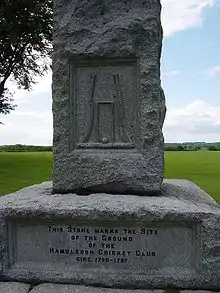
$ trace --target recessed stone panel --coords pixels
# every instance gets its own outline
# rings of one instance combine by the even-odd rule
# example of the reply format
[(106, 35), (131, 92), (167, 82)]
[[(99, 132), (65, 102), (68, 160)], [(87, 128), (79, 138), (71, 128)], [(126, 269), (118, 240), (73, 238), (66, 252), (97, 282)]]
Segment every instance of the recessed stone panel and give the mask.
[(185, 223), (181, 224), (169, 222), (141, 223), (119, 223), (106, 222), (102, 223), (97, 222), (93, 225), (89, 222), (71, 222), (58, 221), (55, 223), (45, 222), (27, 223), (19, 219), (16, 223), (11, 223), (9, 227), (10, 267), (12, 268), (17, 266), (21, 269), (33, 271), (40, 265), (46, 266), (48, 270), (54, 271), (54, 268), (58, 272), (68, 268), (69, 271), (92, 271), (98, 268), (106, 272), (130, 272), (134, 271), (144, 275), (151, 274), (172, 275), (174, 271), (184, 274), (191, 272), (193, 273), (197, 270), (199, 252), (200, 248), (199, 243), (199, 236), (197, 223)]
[(138, 105), (139, 105), (137, 89), (138, 79), (138, 61), (134, 59), (110, 59), (94, 59), (90, 60), (72, 61), (71, 66), (71, 108), (72, 106), (70, 121), (71, 136), (70, 139), (72, 149), (77, 148), (128, 148), (135, 147), (136, 139), (138, 135)]

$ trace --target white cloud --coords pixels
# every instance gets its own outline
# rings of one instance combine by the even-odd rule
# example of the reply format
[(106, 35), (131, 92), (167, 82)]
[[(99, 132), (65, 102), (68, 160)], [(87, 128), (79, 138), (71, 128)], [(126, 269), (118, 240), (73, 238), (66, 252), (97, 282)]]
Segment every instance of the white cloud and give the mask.
[(52, 91), (51, 90), (52, 78), (52, 71), (51, 71), (47, 73), (44, 77), (40, 78), (37, 84), (35, 84), (34, 88), (33, 86), (33, 91), (31, 91), (35, 94), (43, 93), (48, 92)]
[(176, 33), (176, 32), (185, 30), (194, 27), (198, 27), (202, 26), (203, 22), (203, 13), (205, 9), (210, 7), (215, 4), (215, 0), (162, 0), (162, 21), (164, 32), (164, 36), (170, 36)]
[(48, 92), (51, 92), (52, 74), (52, 72), (50, 71), (42, 77), (40, 78), (36, 78), (37, 83), (36, 83), (30, 91), (19, 89), (17, 88), (16, 84), (12, 81), (8, 81), (6, 85), (10, 90), (13, 94), (13, 99), (14, 99), (16, 104), (19, 105), (27, 101), (30, 97), (31, 96), (40, 94), (44, 94)]
[(165, 72), (164, 71), (163, 76), (175, 76), (180, 74), (180, 71), (176, 70), (172, 70), (172, 71)]
[(220, 73), (220, 65), (215, 65), (217, 66), (214, 66), (205, 70), (206, 71), (202, 72), (210, 76), (214, 76), (219, 73)]
[(16, 85), (9, 81), (10, 89), (12, 91), (16, 91), (13, 97), (15, 101), (13, 102), (18, 106), (8, 115), (0, 115), (0, 121), (4, 123), (2, 126), (0, 123), (0, 145), (9, 144), (23, 144), (46, 145), (52, 145), (52, 135), (53, 129), (52, 122), (51, 99), (51, 87), (52, 73), (48, 72), (43, 78), (38, 78), (38, 83), (34, 85), (31, 91), (20, 90), (16, 90)]
[(23, 144), (46, 145), (52, 145), (52, 133), (53, 129), (52, 122), (51, 99), (51, 93), (36, 93), (32, 93), (28, 95), (30, 95), (27, 99), (19, 100), (18, 107), (8, 115), (0, 115), (0, 120), (5, 124), (0, 126), (0, 145), (9, 144)]
[(52, 145), (52, 113), (50, 112), (39, 113), (35, 111), (25, 112), (14, 111), (9, 115), (5, 116), (4, 123), (4, 125), (0, 125), (0, 145), (9, 144), (23, 144), (44, 145)]
[(208, 104), (200, 100), (196, 100), (181, 108), (176, 108), (168, 107), (167, 117), (166, 118), (164, 128), (164, 132), (166, 141), (171, 142), (196, 141), (220, 141), (220, 107), (216, 107)]

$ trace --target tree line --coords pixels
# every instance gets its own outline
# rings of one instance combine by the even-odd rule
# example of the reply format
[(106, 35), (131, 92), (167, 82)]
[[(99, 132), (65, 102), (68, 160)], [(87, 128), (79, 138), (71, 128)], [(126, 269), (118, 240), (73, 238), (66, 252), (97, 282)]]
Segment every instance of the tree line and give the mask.
[(16, 144), (14, 145), (4, 145), (0, 146), (0, 152), (51, 152), (52, 150), (52, 146), (40, 146), (28, 145)]
[(165, 151), (198, 151), (203, 150), (216, 151), (220, 151), (220, 142), (211, 143), (199, 142), (191, 142), (187, 143), (165, 143)]
[[(216, 151), (220, 151), (220, 142), (216, 142), (218, 143), (178, 143), (165, 143), (165, 151), (198, 151), (203, 150)], [(52, 152), (54, 147), (50, 146), (40, 146), (28, 145), (17, 144), (13, 145), (6, 145), (0, 146), (0, 152)]]

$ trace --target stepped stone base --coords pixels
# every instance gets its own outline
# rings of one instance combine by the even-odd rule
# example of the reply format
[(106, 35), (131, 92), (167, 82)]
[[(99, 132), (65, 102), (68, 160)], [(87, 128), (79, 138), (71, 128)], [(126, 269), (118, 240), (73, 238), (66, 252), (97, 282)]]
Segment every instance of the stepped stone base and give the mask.
[(128, 290), (120, 289), (100, 288), (93, 287), (89, 287), (73, 285), (50, 284), (43, 284), (38, 286), (37, 286), (30, 292), (33, 293), (164, 293), (164, 290), (132, 290), (126, 289)]
[(3, 293), (28, 293), (30, 288), (30, 286), (29, 284), (25, 284), (16, 282), (0, 282), (0, 292)]
[[(0, 283), (0, 285), (1, 293), (29, 293), (27, 292), (34, 293), (165, 293), (169, 291), (161, 290), (139, 290), (119, 289), (102, 288), (81, 286), (66, 284), (42, 284), (32, 287), (29, 286), (31, 285), (25, 284), (12, 282), (10, 283), (4, 282)], [(184, 290), (179, 291), (179, 290), (172, 289), (172, 293), (211, 293), (211, 291), (207, 291), (199, 290), (196, 291)], [(215, 293), (219, 293), (217, 292), (215, 291)]]
[(1, 239), (0, 248), (0, 281), (15, 281), (31, 283), (68, 283), (79, 285), (125, 289), (145, 289), (152, 288), (159, 289), (174, 286), (184, 289), (197, 289), (216, 290), (220, 289), (220, 208), (211, 197), (191, 182), (182, 180), (164, 180), (161, 195), (154, 197), (147, 197), (131, 195), (91, 194), (87, 196), (81, 196), (74, 194), (52, 194), (52, 182), (46, 182), (23, 189), (15, 193), (0, 198), (0, 235)]

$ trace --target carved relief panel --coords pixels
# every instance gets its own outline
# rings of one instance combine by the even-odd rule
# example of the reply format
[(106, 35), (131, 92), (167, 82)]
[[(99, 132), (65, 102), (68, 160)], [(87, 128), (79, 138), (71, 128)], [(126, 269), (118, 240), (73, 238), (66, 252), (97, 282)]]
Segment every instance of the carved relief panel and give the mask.
[(133, 59), (119, 60), (99, 60), (93, 61), (79, 61), (74, 63), (71, 69), (72, 80), (71, 87), (71, 115), (70, 119), (72, 132), (71, 139), (73, 148), (135, 148), (136, 123), (137, 109), (138, 104), (137, 99), (137, 61)]

